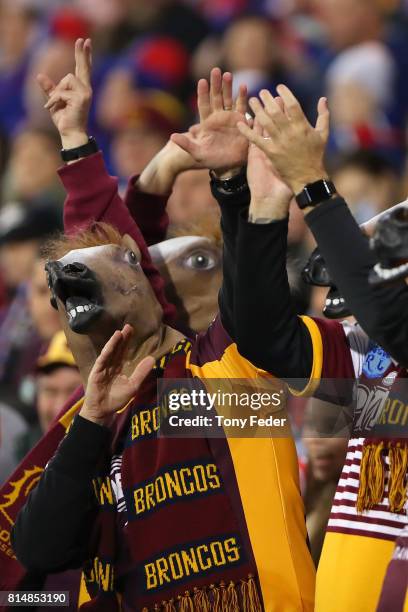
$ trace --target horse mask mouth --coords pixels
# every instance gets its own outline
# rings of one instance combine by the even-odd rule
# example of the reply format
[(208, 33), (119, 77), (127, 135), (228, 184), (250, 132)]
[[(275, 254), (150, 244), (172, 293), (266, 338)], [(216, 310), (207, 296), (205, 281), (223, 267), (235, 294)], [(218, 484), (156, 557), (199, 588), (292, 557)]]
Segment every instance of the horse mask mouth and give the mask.
[(370, 272), (369, 277), (369, 282), (373, 285), (380, 285), (394, 282), (408, 277), (408, 206), (403, 206), (385, 215), (378, 222), (373, 236), (370, 242), (370, 247), (377, 255), (379, 261)]
[(94, 272), (83, 263), (75, 262), (65, 265), (58, 261), (48, 261), (45, 267), (47, 274), (49, 287), (51, 292), (51, 305), (58, 310), (58, 299), (63, 305), (66, 312), (68, 324), (71, 330), (80, 334), (86, 334), (95, 321), (100, 317), (104, 310), (101, 286)]

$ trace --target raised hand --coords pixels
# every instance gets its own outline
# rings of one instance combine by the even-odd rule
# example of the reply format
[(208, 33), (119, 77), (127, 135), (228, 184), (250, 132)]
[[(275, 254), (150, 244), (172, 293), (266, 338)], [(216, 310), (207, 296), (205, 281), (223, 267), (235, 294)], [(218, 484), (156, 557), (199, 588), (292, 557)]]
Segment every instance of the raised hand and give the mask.
[(299, 193), (307, 183), (311, 183), (323, 178), (327, 178), (327, 173), (324, 167), (324, 155), (329, 133), (329, 112), (325, 98), (320, 99), (318, 105), (318, 116), (315, 128), (308, 122), (298, 101), (291, 91), (284, 84), (277, 87), (281, 102), (274, 98), (268, 90), (262, 90), (259, 95), (260, 99), (252, 97), (249, 104), (258, 122), (269, 138), (265, 138), (244, 122), (240, 122), (238, 126), (241, 133), (247, 137), (249, 141), (259, 147), (268, 157), (281, 178), (291, 189), (295, 194)]
[(78, 39), (75, 44), (75, 74), (68, 74), (56, 85), (46, 74), (38, 74), (37, 81), (48, 98), (45, 108), (49, 109), (52, 119), (60, 134), (62, 142), (64, 148), (70, 148), (82, 145), (88, 141), (87, 130), (88, 118), (92, 97), (91, 78), (92, 52), (91, 39)]
[(88, 378), (84, 402), (80, 415), (87, 419), (102, 425), (109, 424), (116, 412), (125, 406), (131, 400), (154, 365), (154, 357), (147, 357), (138, 364), (130, 376), (126, 376), (123, 371), (126, 360), (126, 355), (133, 332), (132, 326), (126, 324), (121, 331), (117, 330), (106, 344), (96, 360)]
[(201, 123), (193, 126), (187, 134), (173, 134), (170, 139), (191, 155), (201, 167), (211, 169), (221, 175), (239, 169), (246, 164), (248, 152), (248, 141), (240, 132), (237, 127), (237, 123), (246, 121), (245, 115), (247, 108), (247, 90), (242, 85), (234, 105), (232, 94), (232, 76), (229, 72), (222, 74), (220, 68), (214, 68), (211, 72), (210, 85), (206, 79), (199, 80), (197, 88), (198, 108)]
[[(281, 180), (269, 158), (266, 155), (259, 147), (251, 143), (248, 154), (247, 179), (251, 194), (251, 199), (249, 211), (249, 220), (254, 223), (267, 223), (271, 221), (284, 218), (288, 215), (290, 203), (293, 195), (291, 189)], [(263, 138), (267, 138), (266, 134), (260, 125), (257, 119), (254, 120), (253, 132)]]

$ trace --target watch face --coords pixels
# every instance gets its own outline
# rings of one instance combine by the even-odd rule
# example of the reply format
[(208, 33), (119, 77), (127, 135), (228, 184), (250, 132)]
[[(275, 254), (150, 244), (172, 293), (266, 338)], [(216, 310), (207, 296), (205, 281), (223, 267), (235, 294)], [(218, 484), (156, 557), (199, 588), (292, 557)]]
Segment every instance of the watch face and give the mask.
[(326, 181), (323, 180), (306, 186), (306, 190), (308, 191), (311, 203), (319, 203), (324, 200), (331, 195), (331, 191)]

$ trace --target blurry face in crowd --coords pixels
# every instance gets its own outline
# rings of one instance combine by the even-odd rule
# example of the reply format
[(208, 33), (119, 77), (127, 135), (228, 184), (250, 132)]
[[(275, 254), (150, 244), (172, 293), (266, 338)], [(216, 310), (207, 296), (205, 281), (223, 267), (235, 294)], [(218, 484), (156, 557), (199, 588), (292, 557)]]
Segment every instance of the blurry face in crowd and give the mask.
[(375, 122), (381, 109), (379, 107), (378, 102), (368, 89), (357, 82), (339, 82), (332, 85), (329, 90), (328, 97), (330, 101), (331, 117), (334, 127), (348, 128), (362, 124), (367, 124)]
[(237, 21), (228, 30), (226, 34), (224, 51), (225, 55), (225, 64), (228, 70), (234, 71), (243, 70), (256, 70), (268, 72), (276, 59), (276, 50), (273, 39), (273, 33), (267, 21), (260, 18), (252, 17)]
[(69, 398), (76, 388), (81, 385), (81, 380), (79, 372), (76, 368), (67, 366), (55, 367), (51, 372), (39, 374), (37, 380), (37, 409), (40, 425), (43, 432), (47, 431), (51, 423), (58, 414), (63, 405)]
[(328, 43), (335, 49), (339, 50), (369, 39), (376, 34), (379, 26), (379, 15), (372, 0), (316, 0), (316, 5), (318, 14), (327, 30)]
[(167, 209), (171, 223), (176, 225), (195, 222), (197, 218), (207, 214), (217, 214), (218, 210), (218, 206), (211, 193), (209, 185), (208, 170), (191, 170), (182, 174), (178, 177), (172, 194), (169, 200)]
[(396, 187), (397, 181), (395, 177), (392, 173), (385, 174), (375, 177), (360, 168), (350, 166), (340, 170), (333, 174), (333, 180), (339, 193), (345, 198), (353, 214), (359, 223), (362, 223), (391, 206), (397, 199)]
[(47, 282), (46, 273), (44, 267), (44, 261), (39, 260), (35, 263), (31, 279), (28, 296), (29, 300), (29, 310), (36, 329), (41, 338), (45, 340), (50, 340), (61, 327), (58, 312), (50, 305), (50, 294)]
[(118, 133), (114, 139), (112, 147), (112, 152), (115, 168), (119, 175), (123, 177), (128, 177), (141, 172), (147, 165), (150, 161), (166, 143), (166, 138), (157, 131), (147, 129), (128, 129)]
[(347, 445), (347, 439), (335, 437), (333, 438), (305, 438), (304, 443), (308, 453), (309, 465), (313, 476), (316, 480), (324, 482), (338, 479), (341, 473), (344, 464)]
[(13, 144), (9, 166), (10, 177), (14, 191), (21, 197), (29, 199), (38, 195), (43, 191), (56, 183), (56, 174), (57, 168), (61, 165), (58, 146), (54, 137), (44, 132), (36, 131), (24, 132), (17, 136)]
[(32, 124), (39, 126), (50, 127), (50, 120), (49, 111), (44, 108), (44, 95), (36, 80), (37, 73), (43, 73), (48, 75), (53, 81), (57, 83), (66, 75), (74, 72), (75, 68), (74, 62), (73, 45), (71, 41), (53, 37), (46, 40), (36, 52), (33, 60), (30, 65), (30, 71), (26, 79), (24, 88), (25, 100), (28, 115)]
[[(118, 69), (110, 71), (102, 88), (97, 100), (97, 115), (98, 121), (105, 129), (117, 131), (118, 127), (125, 117), (129, 116), (135, 103), (135, 92), (132, 75), (128, 70)], [(112, 104), (112, 100), (115, 100), (115, 104)]]
[[(339, 479), (345, 460), (349, 434), (346, 411), (336, 405), (313, 398), (308, 403), (305, 413), (305, 421), (302, 436), (302, 440), (308, 455), (308, 464), (312, 477), (318, 481), (325, 482)], [(319, 437), (319, 435), (327, 435), (332, 437)]]
[(20, 7), (14, 5), (18, 4), (9, 0), (2, 3), (0, 10), (0, 44), (2, 60), (12, 65), (14, 62), (18, 61), (24, 52), (30, 39), (32, 28), (34, 23), (26, 11)]
[(12, 289), (16, 288), (19, 284), (28, 280), (32, 272), (34, 262), (38, 252), (39, 244), (35, 239), (21, 242), (10, 242), (0, 247), (0, 269), (5, 281), (7, 287)]

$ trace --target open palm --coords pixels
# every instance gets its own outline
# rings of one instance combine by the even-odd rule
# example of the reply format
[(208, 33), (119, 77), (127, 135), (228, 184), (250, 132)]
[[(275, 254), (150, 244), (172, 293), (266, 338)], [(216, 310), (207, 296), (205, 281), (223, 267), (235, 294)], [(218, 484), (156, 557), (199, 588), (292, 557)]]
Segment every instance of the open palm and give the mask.
[(226, 169), (237, 168), (246, 164), (248, 149), (248, 141), (240, 132), (237, 127), (238, 122), (246, 121), (245, 114), (247, 106), (247, 94), (245, 86), (241, 88), (234, 106), (232, 98), (232, 76), (229, 72), (222, 75), (220, 69), (216, 68), (211, 71), (210, 86), (204, 78), (199, 81), (197, 89), (198, 107), (200, 118), (200, 123), (195, 125), (186, 134), (173, 134), (171, 140), (187, 152), (203, 167), (221, 171)]
[(121, 331), (117, 330), (106, 344), (97, 359), (89, 375), (85, 396), (84, 404), (81, 414), (84, 412), (95, 420), (102, 421), (108, 420), (111, 415), (126, 405), (136, 393), (148, 373), (154, 365), (153, 357), (147, 357), (138, 364), (130, 376), (123, 374), (126, 355), (133, 331), (131, 325), (125, 325)]

